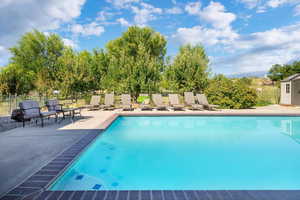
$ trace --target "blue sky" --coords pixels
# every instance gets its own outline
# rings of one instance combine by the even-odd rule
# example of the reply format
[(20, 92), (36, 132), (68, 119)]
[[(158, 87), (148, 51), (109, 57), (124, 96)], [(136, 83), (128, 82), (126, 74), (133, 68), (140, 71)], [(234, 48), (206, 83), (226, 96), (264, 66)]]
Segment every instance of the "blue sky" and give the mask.
[(198, 1), (188, 0), (63, 0), (51, 0), (47, 1), (33, 0), (1, 0), (0, 9), (0, 66), (8, 63), (10, 56), (8, 48), (16, 44), (21, 35), (33, 29), (37, 29), (46, 33), (54, 32), (62, 36), (66, 45), (69, 45), (78, 50), (91, 50), (98, 47), (103, 48), (108, 41), (119, 37), (130, 25), (149, 26), (164, 35), (168, 42), (167, 55), (174, 57), (178, 51), (180, 45), (187, 44), (202, 44), (205, 48), (210, 59), (211, 72), (229, 74), (268, 70), (274, 63), (284, 64), (299, 59), (300, 51), (300, 0), (202, 0)]

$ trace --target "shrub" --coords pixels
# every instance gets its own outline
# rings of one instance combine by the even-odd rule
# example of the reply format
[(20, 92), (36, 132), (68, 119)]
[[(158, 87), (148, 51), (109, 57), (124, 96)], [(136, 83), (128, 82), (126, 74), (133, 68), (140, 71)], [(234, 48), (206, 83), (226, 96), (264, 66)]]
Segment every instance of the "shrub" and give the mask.
[(244, 81), (236, 80), (234, 81), (225, 77), (226, 76), (219, 75), (210, 80), (210, 81), (209, 85), (205, 92), (207, 96), (210, 103), (218, 105), (222, 108), (226, 108), (241, 109), (250, 108), (256, 105), (257, 97), (256, 91), (248, 86)]
[(137, 99), (137, 101), (139, 104), (143, 103), (146, 99), (150, 99), (150, 97), (148, 96), (139, 96)]
[(257, 99), (257, 105), (255, 106), (264, 106), (272, 104), (278, 104), (280, 100), (280, 89), (278, 87), (274, 86), (264, 86), (260, 88), (261, 89), (257, 91), (258, 98)]

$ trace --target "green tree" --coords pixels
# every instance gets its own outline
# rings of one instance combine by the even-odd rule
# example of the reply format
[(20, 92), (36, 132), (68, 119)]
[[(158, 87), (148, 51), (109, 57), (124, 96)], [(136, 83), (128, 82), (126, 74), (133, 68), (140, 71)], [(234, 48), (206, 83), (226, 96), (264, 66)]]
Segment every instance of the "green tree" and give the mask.
[(134, 98), (136, 100), (140, 92), (150, 92), (158, 90), (160, 77), (161, 73), (163, 70), (164, 57), (166, 52), (166, 39), (159, 33), (150, 28), (142, 28), (135, 26), (129, 28), (121, 37), (111, 41), (107, 45), (107, 55), (109, 58), (110, 62), (107, 75), (104, 81), (106, 88), (112, 89), (116, 91), (129, 92)]
[(268, 73), (268, 76), (272, 81), (277, 82), (282, 80), (287, 77), (297, 73), (300, 73), (300, 61), (295, 61), (294, 63), (290, 64), (282, 65), (276, 64), (272, 66)]
[(33, 88), (34, 73), (31, 71), (24, 70), (23, 68), (15, 64), (9, 64), (9, 65), (1, 69), (0, 74), (0, 93), (8, 95), (8, 94), (13, 95), (21, 95), (29, 93)]
[(209, 101), (213, 104), (220, 105), (220, 107), (224, 108), (228, 108), (241, 109), (250, 108), (256, 105), (257, 97), (256, 91), (248, 86), (243, 80), (233, 80), (229, 79), (222, 75), (218, 75), (213, 78), (209, 81), (209, 85), (205, 92), (207, 96)]
[(106, 89), (105, 88), (104, 80), (107, 75), (108, 77), (108, 72), (109, 64), (110, 60), (106, 53), (105, 53), (103, 49), (94, 49), (91, 55), (91, 73), (91, 89), (96, 90)]
[(71, 96), (76, 98), (80, 93), (84, 93), (90, 91), (93, 87), (93, 77), (91, 69), (92, 64), (92, 55), (87, 51), (82, 51), (78, 53), (68, 47), (59, 58), (59, 63), (60, 69), (57, 75), (61, 82), (57, 84), (58, 88), (55, 88), (61, 90), (63, 95), (67, 96), (71, 95)]
[(21, 67), (26, 71), (31, 71), (35, 73), (35, 78), (37, 82), (36, 86), (37, 90), (41, 93), (45, 92), (50, 93), (55, 86), (57, 82), (62, 81), (57, 79), (57, 73), (59, 69), (57, 60), (61, 56), (63, 51), (65, 47), (62, 40), (58, 35), (54, 34), (45, 34), (36, 30), (35, 31), (24, 34), (16, 46), (10, 48), (12, 55), (11, 62)]
[(166, 79), (168, 80), (170, 88), (176, 91), (184, 92), (185, 91), (192, 91), (199, 92), (204, 91), (208, 84), (208, 77), (209, 73), (208, 66), (209, 61), (206, 55), (205, 50), (201, 45), (192, 46), (190, 45), (186, 45), (181, 47), (179, 52), (176, 56), (172, 65), (169, 65), (165, 73)]

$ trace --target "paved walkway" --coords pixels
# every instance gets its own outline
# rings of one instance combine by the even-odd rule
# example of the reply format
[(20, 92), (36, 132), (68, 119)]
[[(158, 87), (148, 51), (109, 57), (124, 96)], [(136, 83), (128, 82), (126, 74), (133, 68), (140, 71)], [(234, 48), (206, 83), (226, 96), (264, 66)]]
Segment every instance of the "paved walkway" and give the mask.
[(206, 111), (186, 111), (182, 112), (166, 111), (139, 111), (139, 110), (131, 112), (115, 111), (83, 111), (83, 117), (73, 123), (68, 119), (64, 120), (60, 125), (52, 122), (47, 122), (44, 128), (34, 125), (23, 128), (17, 128), (0, 133), (0, 197), (28, 177), (32, 175), (58, 155), (60, 153), (81, 139), (85, 135), (100, 129), (104, 129), (120, 114), (132, 114), (136, 115), (143, 114), (203, 114), (262, 114), (295, 114), (300, 115), (300, 108), (294, 107), (284, 107), (275, 105), (273, 106), (262, 107), (258, 109), (236, 110)]
[(64, 120), (61, 124), (57, 124), (52, 121), (48, 122), (46, 119), (46, 124), (44, 128), (42, 128), (33, 124), (24, 128), (17, 128), (4, 132), (0, 132), (0, 197), (5, 193), (14, 188), (19, 183), (36, 172), (59, 154), (76, 142), (83, 136), (89, 132), (105, 128), (106, 121), (109, 117), (114, 115), (113, 113), (101, 112), (95, 113), (85, 113), (83, 118), (73, 123), (68, 119)]

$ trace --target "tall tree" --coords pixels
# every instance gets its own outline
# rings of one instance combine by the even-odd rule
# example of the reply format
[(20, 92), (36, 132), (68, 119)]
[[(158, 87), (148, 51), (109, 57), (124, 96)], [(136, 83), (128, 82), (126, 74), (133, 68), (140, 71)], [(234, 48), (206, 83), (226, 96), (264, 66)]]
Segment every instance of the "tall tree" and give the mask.
[(62, 54), (65, 47), (63, 41), (58, 35), (54, 34), (45, 34), (36, 30), (35, 31), (27, 33), (22, 37), (15, 47), (10, 48), (12, 55), (11, 61), (21, 67), (25, 70), (34, 72), (36, 77), (37, 85), (36, 85), (39, 92), (50, 92), (59, 80), (57, 80), (58, 64), (58, 59)]
[(108, 74), (108, 69), (110, 60), (109, 59), (109, 58), (103, 49), (94, 49), (91, 55), (91, 77), (92, 81), (91, 85), (91, 89), (96, 90), (98, 90), (105, 89), (105, 85), (104, 82), (105, 78)]
[(108, 70), (110, 74), (108, 77), (110, 77), (114, 80), (113, 82), (105, 81), (108, 84), (114, 84), (111, 85), (114, 90), (131, 93), (135, 100), (140, 92), (150, 92), (158, 89), (158, 84), (155, 84), (159, 81), (160, 75), (163, 70), (164, 57), (166, 52), (166, 39), (159, 33), (150, 28), (142, 28), (135, 26), (129, 28), (121, 37), (111, 41), (107, 45), (107, 54), (110, 60), (110, 64)]
[(283, 65), (276, 64), (272, 66), (268, 73), (268, 77), (273, 81), (277, 82), (284, 79), (285, 78), (291, 75), (298, 73), (300, 73), (300, 61), (295, 61), (295, 62), (291, 64), (287, 64)]
[(169, 65), (168, 69), (166, 70), (165, 75), (169, 83), (169, 87), (174, 90), (183, 92), (186, 91), (195, 91), (200, 92), (204, 90), (207, 86), (208, 82), (208, 77), (209, 73), (208, 66), (209, 61), (206, 55), (205, 50), (201, 45), (192, 46), (190, 45), (186, 45), (181, 47), (179, 52), (176, 56), (174, 60), (173, 64)]
[(21, 95), (29, 93), (33, 88), (34, 87), (33, 85), (34, 73), (31, 71), (24, 70), (24, 69), (16, 64), (9, 64), (9, 65), (1, 69), (0, 74), (0, 92), (3, 94), (17, 95)]
[(58, 73), (58, 78), (62, 80), (58, 85), (57, 89), (61, 89), (63, 95), (68, 96), (70, 95), (76, 98), (79, 93), (89, 92), (92, 88), (93, 82), (91, 67), (92, 57), (90, 53), (86, 51), (83, 51), (78, 53), (71, 49), (67, 47), (64, 51), (62, 55), (59, 59), (59, 63), (60, 69)]

